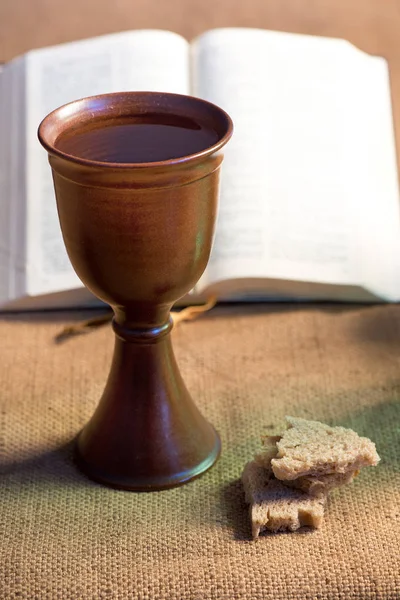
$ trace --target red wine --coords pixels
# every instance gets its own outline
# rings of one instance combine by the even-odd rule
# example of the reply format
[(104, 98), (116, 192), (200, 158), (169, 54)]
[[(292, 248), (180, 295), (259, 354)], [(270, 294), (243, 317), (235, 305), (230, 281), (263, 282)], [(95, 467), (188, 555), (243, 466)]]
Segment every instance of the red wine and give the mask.
[(57, 139), (55, 144), (56, 148), (65, 153), (76, 157), (103, 162), (126, 163), (142, 163), (155, 162), (182, 157), (199, 152), (215, 144), (220, 137), (216, 131), (188, 118), (165, 115), (145, 115), (137, 118), (102, 121), (100, 125), (96, 122), (63, 134)]

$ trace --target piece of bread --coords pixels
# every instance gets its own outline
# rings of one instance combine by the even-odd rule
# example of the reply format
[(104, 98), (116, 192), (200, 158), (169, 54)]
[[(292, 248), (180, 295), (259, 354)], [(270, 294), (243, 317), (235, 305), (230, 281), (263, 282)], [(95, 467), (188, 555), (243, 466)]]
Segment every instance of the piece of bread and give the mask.
[(333, 489), (349, 483), (358, 475), (359, 470), (354, 471), (349, 471), (345, 473), (329, 474), (325, 475), (300, 477), (294, 480), (285, 480), (285, 485), (299, 489), (311, 495), (318, 494), (322, 492), (327, 493)]
[(319, 528), (323, 520), (324, 507), (326, 500), (326, 494), (322, 493), (311, 496), (299, 490), (288, 487), (274, 477), (271, 469), (266, 469), (254, 460), (246, 464), (242, 476), (242, 480), (245, 492), (246, 502), (250, 504), (250, 515), (253, 539), (256, 539), (262, 531), (267, 530), (274, 532), (287, 530), (294, 531), (303, 526)]
[[(359, 470), (350, 470), (345, 473), (334, 473), (325, 475), (300, 477), (294, 480), (286, 480), (285, 485), (299, 489), (310, 494), (318, 494), (321, 492), (328, 492), (337, 487), (350, 483), (358, 474)], [(259, 465), (268, 470), (273, 474), (271, 462), (273, 458), (276, 458), (278, 451), (276, 441), (282, 438), (275, 438), (275, 446), (271, 442), (271, 438), (265, 441), (267, 444), (266, 449), (254, 456), (254, 461)]]
[(245, 466), (242, 476), (245, 493), (246, 502), (250, 504), (250, 514), (253, 538), (256, 539), (262, 530), (268, 530), (273, 532), (286, 530), (293, 531), (305, 525), (318, 528), (322, 523), (327, 495), (331, 489), (351, 482), (361, 467), (377, 464), (380, 460), (373, 442), (360, 436), (352, 430), (341, 427), (331, 427), (322, 423), (293, 417), (286, 417), (288, 428), (281, 436), (266, 436), (263, 441), (263, 451), (255, 455), (254, 459)]
[[(300, 418), (286, 417), (288, 428), (276, 442), (277, 453), (271, 460), (271, 468), (276, 478), (286, 482), (295, 481), (297, 486), (303, 489), (309, 489), (316, 485), (328, 488), (336, 487), (351, 480), (359, 469), (365, 466), (376, 465), (380, 460), (373, 442), (350, 429), (342, 427), (331, 427), (325, 424)], [(267, 440), (267, 455), (271, 454), (270, 445)]]
[(252, 459), (258, 464), (268, 470), (272, 472), (271, 462), (273, 458), (275, 458), (278, 452), (277, 446), (277, 442), (281, 439), (281, 436), (276, 436), (272, 437), (267, 437), (263, 439), (263, 451), (253, 456), (255, 457)]

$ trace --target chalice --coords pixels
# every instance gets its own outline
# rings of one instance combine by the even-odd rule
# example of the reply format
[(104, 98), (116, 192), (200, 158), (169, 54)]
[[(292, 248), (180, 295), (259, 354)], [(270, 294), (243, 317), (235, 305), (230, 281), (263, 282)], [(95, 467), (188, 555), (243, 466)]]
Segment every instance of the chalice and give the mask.
[(82, 282), (99, 298), (112, 307), (115, 345), (111, 368), (103, 394), (92, 417), (77, 437), (76, 462), (91, 479), (116, 488), (141, 491), (162, 489), (182, 484), (200, 475), (213, 465), (220, 453), (220, 437), (195, 405), (182, 379), (172, 350), (170, 309), (176, 301), (192, 289), (205, 269), (210, 253), (216, 217), (222, 149), (232, 135), (232, 121), (222, 109), (204, 100), (182, 95), (145, 92), (124, 92), (84, 98), (56, 109), (43, 120), (39, 128), (39, 139), (49, 155), (62, 234), (71, 263)]

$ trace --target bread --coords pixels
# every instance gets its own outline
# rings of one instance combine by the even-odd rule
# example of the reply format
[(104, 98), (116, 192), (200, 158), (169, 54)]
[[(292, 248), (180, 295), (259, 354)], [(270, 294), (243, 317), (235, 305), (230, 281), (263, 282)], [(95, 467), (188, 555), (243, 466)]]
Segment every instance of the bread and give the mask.
[(268, 470), (272, 470), (271, 463), (272, 459), (276, 457), (278, 452), (277, 445), (277, 441), (281, 440), (281, 436), (272, 437), (264, 438), (263, 443), (263, 451), (255, 455), (253, 460), (258, 464)]
[(301, 477), (294, 480), (286, 480), (285, 485), (299, 489), (311, 495), (318, 494), (321, 492), (327, 493), (333, 489), (349, 483), (358, 475), (359, 470), (349, 471), (347, 473), (327, 474), (329, 475), (311, 476)]
[(291, 481), (296, 480), (300, 487), (304, 485), (304, 477), (311, 485), (316, 479), (332, 488), (337, 484), (346, 483), (348, 479), (352, 479), (357, 471), (365, 466), (376, 465), (379, 461), (379, 457), (376, 451), (375, 444), (365, 437), (361, 437), (353, 430), (342, 427), (331, 427), (325, 424), (300, 418), (286, 417), (288, 428), (276, 443), (277, 453), (275, 457), (271, 459), (271, 467), (276, 478), (285, 481)]
[(267, 530), (273, 532), (288, 530), (293, 532), (303, 526), (319, 528), (323, 520), (326, 495), (322, 493), (311, 496), (301, 491), (287, 487), (273, 476), (272, 471), (269, 471), (253, 460), (245, 466), (242, 476), (246, 502), (250, 504), (250, 515), (253, 539), (257, 538), (262, 531)]
[(327, 495), (331, 489), (351, 482), (362, 467), (377, 464), (380, 460), (373, 442), (349, 429), (341, 427), (331, 427), (320, 422), (286, 416), (288, 428), (281, 436), (265, 437), (263, 441), (263, 451), (255, 455), (254, 459), (245, 466), (242, 476), (246, 502), (250, 504), (250, 514), (253, 538), (257, 538), (262, 530), (268, 530), (273, 532), (286, 530), (293, 531), (305, 525), (318, 528), (322, 523)]

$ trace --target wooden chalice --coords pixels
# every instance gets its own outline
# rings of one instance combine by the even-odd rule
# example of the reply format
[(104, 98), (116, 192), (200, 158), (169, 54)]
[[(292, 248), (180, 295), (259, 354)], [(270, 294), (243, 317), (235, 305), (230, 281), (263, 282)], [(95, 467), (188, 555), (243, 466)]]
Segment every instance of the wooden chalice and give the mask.
[(213, 465), (220, 453), (219, 436), (193, 402), (180, 374), (171, 345), (171, 306), (192, 289), (205, 269), (210, 253), (217, 209), (219, 173), (222, 160), (221, 150), (232, 134), (232, 123), (228, 115), (218, 107), (200, 99), (180, 95), (144, 92), (127, 92), (86, 98), (61, 107), (46, 117), (39, 127), (39, 140), (49, 153), (63, 238), (73, 267), (84, 284), (99, 298), (110, 305), (114, 312), (115, 349), (107, 384), (94, 415), (78, 436), (76, 450), (77, 465), (92, 479), (113, 487), (131, 490), (156, 490), (182, 484), (200, 475)]

